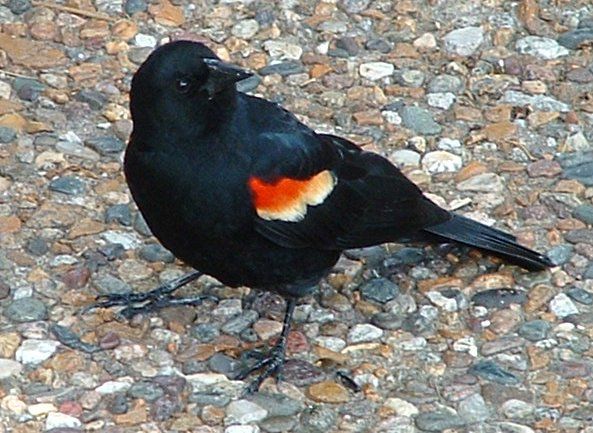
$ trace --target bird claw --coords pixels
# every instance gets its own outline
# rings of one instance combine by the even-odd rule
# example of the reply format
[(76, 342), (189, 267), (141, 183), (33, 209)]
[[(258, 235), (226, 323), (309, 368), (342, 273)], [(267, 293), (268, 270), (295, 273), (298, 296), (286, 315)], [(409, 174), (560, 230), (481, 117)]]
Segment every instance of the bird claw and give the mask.
[(253, 380), (249, 384), (245, 389), (242, 394), (243, 397), (249, 396), (257, 391), (265, 379), (275, 375), (278, 381), (282, 380), (282, 369), (285, 363), (285, 342), (279, 341), (271, 350), (268, 356), (260, 360), (255, 364), (245, 369), (236, 376), (236, 380), (243, 380), (252, 373), (259, 370), (262, 370), (258, 376)]

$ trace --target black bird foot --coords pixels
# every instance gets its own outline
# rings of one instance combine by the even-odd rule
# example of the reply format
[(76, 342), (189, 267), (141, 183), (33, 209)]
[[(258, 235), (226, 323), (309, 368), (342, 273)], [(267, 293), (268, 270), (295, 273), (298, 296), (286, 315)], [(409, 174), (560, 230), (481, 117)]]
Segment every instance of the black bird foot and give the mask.
[(81, 312), (82, 315), (96, 308), (108, 308), (114, 306), (122, 306), (126, 307), (117, 314), (126, 319), (130, 319), (137, 314), (151, 312), (170, 306), (191, 305), (198, 305), (207, 300), (218, 301), (216, 297), (209, 295), (199, 295), (192, 297), (175, 298), (171, 296), (174, 291), (187, 284), (199, 278), (202, 274), (196, 270), (181, 277), (166, 283), (149, 292), (141, 293), (134, 293), (103, 295), (98, 297), (96, 302), (84, 308)]
[(285, 351), (292, 318), (296, 304), (296, 298), (288, 298), (282, 331), (278, 341), (267, 356), (257, 362), (252, 366), (239, 373), (236, 377), (237, 380), (242, 380), (255, 371), (262, 370), (258, 377), (251, 382), (243, 392), (243, 397), (250, 395), (257, 391), (264, 380), (269, 377), (276, 375), (277, 379), (281, 381), (281, 370), (285, 363)]
[(237, 380), (244, 380), (247, 376), (256, 371), (261, 370), (260, 374), (246, 387), (243, 393), (243, 397), (245, 397), (256, 392), (265, 379), (275, 375), (278, 380), (281, 380), (281, 371), (285, 363), (285, 352), (286, 340), (280, 339), (278, 343), (274, 346), (266, 357), (260, 360), (253, 365), (240, 372), (236, 377)]

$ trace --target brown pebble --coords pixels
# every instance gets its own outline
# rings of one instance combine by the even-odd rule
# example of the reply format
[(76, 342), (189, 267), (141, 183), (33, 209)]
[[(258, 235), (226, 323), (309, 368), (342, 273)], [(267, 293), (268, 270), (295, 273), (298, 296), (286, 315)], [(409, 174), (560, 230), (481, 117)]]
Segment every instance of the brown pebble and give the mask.
[(99, 346), (103, 349), (112, 349), (120, 345), (121, 341), (121, 340), (118, 334), (114, 332), (108, 332), (106, 335), (101, 338), (99, 342)]
[(350, 396), (348, 390), (343, 386), (335, 382), (329, 381), (324, 381), (310, 386), (307, 391), (308, 394), (311, 399), (318, 402), (329, 403), (344, 403), (350, 401)]

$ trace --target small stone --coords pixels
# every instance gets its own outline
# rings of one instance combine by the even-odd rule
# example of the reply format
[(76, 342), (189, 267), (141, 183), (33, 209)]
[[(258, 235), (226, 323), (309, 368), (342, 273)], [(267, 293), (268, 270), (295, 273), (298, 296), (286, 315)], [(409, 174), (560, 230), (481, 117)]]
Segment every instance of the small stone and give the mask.
[(407, 128), (419, 134), (432, 135), (438, 134), (442, 131), (442, 127), (437, 123), (434, 120), (430, 112), (422, 108), (414, 106), (405, 106), (400, 111), (400, 116), (401, 116), (403, 125)]
[(184, 13), (182, 8), (174, 5), (168, 0), (161, 0), (155, 3), (149, 3), (148, 10), (158, 24), (171, 27), (178, 27), (185, 23)]
[(96, 110), (100, 110), (104, 107), (107, 102), (107, 97), (100, 92), (90, 89), (81, 89), (74, 97), (74, 99), (81, 102), (87, 103), (91, 109)]
[(348, 390), (343, 386), (335, 382), (329, 381), (324, 381), (310, 386), (307, 391), (310, 398), (315, 401), (325, 403), (344, 403), (350, 401), (350, 396)]
[(79, 429), (82, 425), (81, 421), (77, 418), (60, 412), (48, 412), (45, 422), (45, 430), (55, 432), (61, 429)]
[(469, 373), (473, 374), (486, 380), (501, 384), (515, 385), (521, 382), (519, 378), (501, 367), (493, 361), (487, 360), (482, 360), (473, 365), (469, 370)]
[(490, 417), (491, 411), (487, 406), (483, 398), (480, 394), (473, 394), (466, 398), (459, 403), (458, 412), (462, 419), (463, 419), (469, 423), (475, 423), (485, 421)]
[(574, 287), (569, 289), (566, 293), (570, 298), (584, 305), (589, 305), (593, 304), (593, 293), (583, 289)]
[(550, 311), (559, 318), (563, 318), (572, 315), (578, 314), (579, 310), (569, 297), (565, 293), (560, 293), (553, 298), (550, 302)]
[(242, 364), (238, 361), (232, 358), (221, 353), (215, 353), (208, 361), (208, 365), (213, 372), (223, 374), (228, 377), (232, 377), (236, 375), (242, 368)]
[(514, 90), (506, 90), (501, 102), (522, 107), (530, 106), (534, 109), (545, 112), (559, 112), (566, 113), (572, 110), (568, 104), (561, 102), (550, 96), (544, 95), (530, 95)]
[(124, 381), (107, 381), (100, 385), (94, 390), (100, 394), (113, 394), (125, 392), (131, 387), (131, 383)]
[(276, 74), (283, 76), (298, 74), (302, 73), (306, 71), (304, 67), (300, 62), (292, 60), (284, 61), (283, 62), (273, 63), (258, 70), (258, 73), (263, 76), (269, 75)]
[(577, 50), (582, 46), (593, 42), (593, 28), (588, 27), (584, 28), (580, 28), (569, 31), (562, 34), (558, 38), (558, 43), (564, 47), (573, 50)]
[(389, 397), (385, 402), (385, 406), (390, 408), (394, 410), (398, 416), (411, 417), (416, 416), (419, 412), (417, 407), (411, 403), (405, 400), (399, 398)]
[(556, 161), (551, 161), (543, 159), (538, 161), (531, 163), (527, 166), (527, 171), (530, 177), (554, 177), (559, 175), (562, 171), (560, 164)]
[(4, 359), (0, 358), (0, 380), (7, 379), (13, 376), (17, 377), (21, 374), (23, 369), (23, 365), (19, 362), (8, 359)]
[(250, 40), (259, 30), (259, 23), (254, 19), (245, 19), (238, 22), (232, 27), (231, 32), (232, 35), (238, 38)]
[(588, 224), (593, 225), (593, 205), (588, 204), (584, 204), (577, 207), (573, 210), (573, 216), (578, 219)]
[(13, 141), (17, 136), (17, 132), (15, 129), (8, 127), (4, 126), (0, 126), (0, 143), (9, 143)]
[(463, 88), (463, 84), (462, 80), (458, 77), (453, 75), (446, 74), (442, 74), (434, 77), (428, 84), (427, 88), (429, 93), (449, 93), (458, 94)]
[(9, 319), (19, 323), (39, 321), (47, 318), (47, 309), (44, 303), (37, 299), (29, 297), (25, 297), (23, 298), (17, 299), (7, 305), (4, 311), (4, 315)]
[(257, 422), (265, 419), (268, 414), (268, 411), (257, 404), (248, 400), (243, 399), (232, 401), (226, 408), (225, 424), (247, 424)]
[(279, 335), (282, 330), (282, 323), (273, 320), (261, 319), (253, 324), (253, 329), (257, 334), (260, 339), (265, 341), (275, 336)]
[(509, 399), (503, 403), (501, 407), (501, 411), (504, 416), (508, 418), (515, 419), (524, 419), (530, 417), (533, 413), (535, 409), (533, 405), (524, 401), (516, 399)]
[(6, 3), (11, 12), (17, 15), (23, 14), (23, 13), (27, 11), (31, 8), (31, 4), (30, 0), (10, 0)]
[(584, 132), (578, 132), (568, 136), (565, 141), (565, 146), (572, 151), (587, 151), (591, 149), (591, 145), (583, 133)]
[(46, 86), (38, 81), (26, 78), (16, 77), (13, 83), (13, 88), (15, 89), (16, 93), (21, 100), (30, 101), (32, 102), (37, 100), (42, 92), (45, 90)]
[(423, 85), (425, 78), (425, 73), (419, 70), (415, 70), (408, 70), (402, 71), (399, 75), (399, 80), (402, 85), (410, 87), (419, 87)]
[(129, 205), (127, 204), (117, 204), (107, 208), (105, 212), (105, 223), (118, 223), (124, 226), (130, 226), (132, 222), (132, 217)]
[(284, 380), (295, 385), (295, 386), (302, 387), (307, 386), (313, 383), (321, 381), (326, 376), (321, 369), (305, 361), (294, 359), (290, 359), (286, 361), (283, 370), (283, 376)]
[(148, 8), (148, 3), (144, 0), (125, 0), (124, 7), (125, 12), (129, 15), (132, 15), (139, 12), (146, 12)]
[(107, 155), (121, 152), (125, 146), (123, 142), (116, 137), (112, 136), (99, 136), (95, 137), (92, 137), (86, 140), (85, 144), (98, 152), (103, 155)]
[(444, 151), (432, 151), (434, 152), (429, 152), (422, 158), (422, 166), (424, 170), (431, 174), (447, 172), (454, 172), (459, 170), (462, 166), (462, 160), (460, 156)]
[(220, 334), (220, 332), (218, 328), (212, 324), (205, 323), (203, 324), (197, 324), (196, 326), (192, 327), (190, 332), (192, 337), (197, 339), (200, 343), (207, 343), (212, 341), (216, 339)]
[(446, 408), (440, 409), (442, 410), (431, 412), (421, 412), (415, 419), (416, 425), (419, 429), (432, 432), (441, 432), (445, 430), (463, 427), (467, 422), (458, 415), (454, 410)]
[(476, 52), (476, 51), (484, 41), (484, 30), (480, 27), (466, 27), (464, 28), (454, 30), (445, 35), (444, 39), (445, 49), (448, 53), (465, 57), (470, 56)]
[(142, 246), (138, 252), (138, 256), (142, 259), (148, 262), (153, 263), (157, 262), (172, 263), (175, 261), (174, 255), (168, 250), (161, 245), (156, 243), (155, 243)]
[[(232, 335), (236, 335), (240, 334), (248, 328), (252, 326), (258, 318), (258, 313), (252, 310), (248, 310), (234, 315), (220, 327), (221, 331), (227, 334)], [(218, 306), (216, 310), (219, 308)]]
[(157, 40), (154, 36), (146, 34), (141, 33), (137, 33), (134, 38), (134, 42), (137, 47), (146, 47), (155, 48), (157, 45)]
[(454, 103), (457, 97), (452, 93), (446, 92), (444, 93), (430, 93), (426, 95), (428, 105), (445, 110), (449, 109)]
[(371, 39), (366, 42), (365, 47), (367, 50), (372, 51), (378, 51), (385, 54), (390, 52), (392, 48), (392, 46), (389, 42), (384, 39)]
[(153, 402), (159, 398), (165, 394), (161, 387), (151, 382), (144, 381), (134, 383), (127, 391), (128, 395), (133, 398), (140, 398), (146, 400), (144, 401)]
[(275, 58), (279, 58), (285, 60), (298, 60), (302, 57), (303, 49), (299, 45), (293, 44), (287, 42), (275, 40), (269, 40), (263, 43), (264, 49), (269, 53), (271, 57)]
[(60, 344), (59, 342), (52, 340), (44, 340), (28, 339), (23, 341), (17, 350), (15, 356), (17, 361), (21, 362), (24, 364), (38, 364), (50, 358), (55, 352)]
[(52, 180), (49, 184), (49, 188), (50, 190), (68, 195), (80, 195), (84, 193), (86, 188), (84, 182), (79, 178), (75, 176), (64, 176)]
[(348, 334), (348, 339), (349, 343), (354, 344), (363, 342), (367, 342), (376, 340), (382, 337), (384, 331), (374, 325), (368, 324), (357, 324), (351, 328)]
[(303, 402), (300, 401), (283, 394), (275, 394), (260, 392), (249, 397), (249, 400), (257, 404), (261, 407), (267, 408), (268, 412), (268, 418), (273, 417), (294, 417), (303, 410), (305, 406)]
[(360, 65), (359, 70), (360, 75), (365, 78), (372, 80), (376, 80), (384, 78), (392, 75), (395, 69), (394, 65), (390, 63), (380, 62), (368, 62)]
[(531, 55), (545, 60), (549, 60), (568, 55), (569, 51), (554, 40), (549, 38), (537, 36), (526, 36), (516, 41), (516, 49), (519, 53)]
[(408, 166), (418, 166), (420, 163), (420, 159), (421, 157), (419, 153), (408, 149), (401, 149), (394, 152), (390, 155), (390, 161), (399, 167)]
[(426, 50), (436, 48), (437, 44), (436, 38), (433, 34), (429, 33), (425, 33), (413, 41), (413, 46), (421, 50), (423, 49)]
[(399, 293), (399, 288), (396, 284), (389, 280), (384, 278), (377, 278), (379, 279), (374, 279), (366, 283), (360, 290), (363, 298), (381, 303), (385, 303), (395, 298)]
[(461, 191), (486, 192), (493, 192), (498, 193), (504, 191), (504, 185), (501, 177), (494, 173), (482, 173), (465, 180), (457, 184), (457, 189)]
[(543, 320), (532, 320), (521, 325), (518, 331), (519, 335), (524, 338), (528, 340), (533, 342), (540, 341), (546, 339), (551, 328), (551, 324)]
[(42, 256), (49, 251), (49, 247), (47, 243), (43, 238), (39, 237), (35, 237), (28, 240), (25, 249), (31, 254), (35, 256)]
[(568, 262), (571, 258), (574, 253), (574, 246), (567, 244), (561, 244), (563, 245), (558, 245), (551, 249), (547, 251), (547, 256), (555, 265), (559, 266), (564, 264)]
[(131, 293), (132, 289), (130, 285), (119, 279), (109, 274), (105, 274), (97, 277), (93, 280), (93, 284), (101, 294), (105, 295), (114, 294), (122, 294)]

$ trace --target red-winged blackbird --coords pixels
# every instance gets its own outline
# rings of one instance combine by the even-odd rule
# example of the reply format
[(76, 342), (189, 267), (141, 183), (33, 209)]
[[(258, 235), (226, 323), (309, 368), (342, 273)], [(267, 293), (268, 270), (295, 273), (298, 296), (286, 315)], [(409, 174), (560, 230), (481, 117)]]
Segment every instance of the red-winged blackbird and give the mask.
[(284, 360), (284, 347), (296, 298), (309, 294), (321, 278), (332, 268), (343, 250), (390, 242), (426, 241), (439, 243), (453, 241), (486, 251), (530, 270), (541, 270), (553, 264), (547, 257), (519, 245), (514, 236), (442, 209), (430, 200), (390, 162), (377, 154), (365, 151), (343, 138), (314, 132), (277, 104), (238, 92), (235, 83), (250, 76), (248, 72), (223, 62), (207, 47), (196, 42), (178, 41), (158, 47), (142, 65), (133, 78), (130, 103), (134, 126), (125, 157), (125, 175), (133, 197), (155, 236), (180, 259), (198, 271), (170, 284), (158, 293), (170, 292), (205, 272), (229, 286), (245, 286), (277, 292), (288, 300), (282, 336), (269, 356), (240, 377), (263, 367), (263, 372), (250, 389), (255, 389), (265, 377), (277, 372)]

